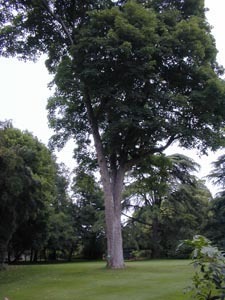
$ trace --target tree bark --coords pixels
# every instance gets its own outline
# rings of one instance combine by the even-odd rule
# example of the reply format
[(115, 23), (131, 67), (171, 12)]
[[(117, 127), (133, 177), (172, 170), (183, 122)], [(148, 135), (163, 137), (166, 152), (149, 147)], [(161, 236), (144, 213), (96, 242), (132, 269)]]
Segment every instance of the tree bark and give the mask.
[(125, 172), (121, 168), (115, 172), (114, 178), (111, 178), (111, 193), (110, 197), (112, 198), (113, 206), (112, 210), (109, 211), (109, 208), (105, 210), (106, 217), (107, 233), (107, 239), (109, 235), (111, 238), (111, 242), (108, 246), (107, 266), (110, 268), (124, 268), (123, 247), (122, 235), (121, 226), (121, 205), (123, 185), (124, 176)]
[(111, 268), (116, 269), (124, 268), (123, 247), (122, 243), (121, 220), (121, 204), (123, 183), (125, 172), (121, 166), (112, 170), (111, 171), (109, 167), (105, 156), (96, 118), (95, 118), (93, 110), (89, 93), (87, 89), (85, 89), (85, 94), (84, 99), (87, 110), (88, 118), (94, 140), (94, 143), (97, 156), (98, 164), (100, 169), (101, 179), (103, 187), (105, 208), (106, 231), (107, 243), (107, 267)]

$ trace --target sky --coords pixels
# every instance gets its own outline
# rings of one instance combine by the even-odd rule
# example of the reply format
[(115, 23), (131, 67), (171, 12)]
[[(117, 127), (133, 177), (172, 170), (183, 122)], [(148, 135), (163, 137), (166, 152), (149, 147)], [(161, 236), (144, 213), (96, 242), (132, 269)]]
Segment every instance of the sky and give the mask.
[[(0, 58), (0, 121), (11, 119), (13, 126), (22, 130), (28, 130), (42, 142), (47, 145), (49, 139), (53, 132), (48, 127), (47, 112), (46, 108), (47, 100), (53, 93), (48, 87), (48, 84), (51, 80), (51, 76), (49, 75), (44, 63), (44, 56), (36, 63), (30, 62), (24, 62), (9, 58)], [(207, 13), (207, 18), (212, 27), (212, 33), (216, 40), (216, 44), (218, 51), (217, 61), (225, 67), (225, 40), (224, 36), (225, 24), (225, 19), (224, 15), (225, 9), (225, 0), (205, 0), (205, 6), (210, 9)], [(209, 152), (208, 156), (200, 156), (194, 149), (190, 151), (185, 150), (175, 147), (171, 147), (166, 154), (182, 153), (191, 157), (201, 165), (201, 170), (197, 175), (201, 178), (209, 174), (211, 167), (211, 162), (216, 161), (214, 160), (225, 151), (218, 151), (215, 153)], [(75, 162), (72, 158), (72, 150), (74, 145), (71, 141), (62, 151), (56, 153), (59, 162), (64, 162), (71, 170), (75, 166)], [(218, 190), (207, 181), (207, 185), (214, 195)]]

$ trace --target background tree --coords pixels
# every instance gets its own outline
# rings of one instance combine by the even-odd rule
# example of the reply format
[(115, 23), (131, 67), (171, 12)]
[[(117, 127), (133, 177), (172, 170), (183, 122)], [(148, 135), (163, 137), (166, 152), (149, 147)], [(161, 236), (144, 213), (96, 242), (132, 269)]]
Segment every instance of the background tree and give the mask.
[(76, 139), (77, 150), (85, 149), (88, 157), (91, 133), (94, 140), (98, 163), (101, 174), (104, 193), (107, 236), (108, 266), (119, 269), (124, 266), (122, 250), (122, 240), (120, 223), (123, 182), (125, 173), (149, 155), (161, 152), (178, 139), (182, 146), (199, 148), (203, 153), (209, 147), (215, 150), (223, 141), (223, 133), (220, 129), (224, 124), (225, 111), (224, 107), (225, 93), (225, 85), (223, 80), (219, 78), (223, 71), (217, 64), (215, 44), (204, 14), (204, 1), (167, 1), (163, 0), (145, 1), (91, 1), (87, 3), (70, 1), (45, 1), (41, 0), (36, 2), (16, 1), (1, 3), (0, 20), (1, 24), (0, 53), (7, 56), (17, 55), (23, 58), (32, 58), (42, 52), (48, 54), (47, 67), (55, 74), (56, 94), (48, 102), (50, 124), (57, 131), (53, 141), (62, 146), (70, 135)]
[(76, 229), (79, 237), (80, 253), (81, 256), (90, 259), (102, 258), (102, 257), (105, 252), (105, 237), (104, 207), (103, 194), (102, 190), (91, 173), (85, 173), (82, 169), (78, 168), (75, 176), (73, 182), (72, 189), (73, 195), (72, 197), (74, 202), (73, 207), (73, 212), (74, 226)]
[(74, 234), (72, 223), (71, 206), (71, 200), (69, 196), (69, 183), (68, 172), (63, 164), (57, 165), (53, 157), (53, 161), (55, 170), (52, 184), (51, 197), (50, 202), (41, 202), (40, 206), (36, 208), (35, 214), (22, 222), (13, 235), (10, 242), (9, 253), (12, 252), (15, 260), (19, 259), (23, 253), (29, 253), (30, 261), (34, 262), (39, 258), (46, 259), (56, 259), (58, 253), (62, 259), (62, 257), (70, 259), (76, 243), (76, 234)]
[(61, 211), (59, 212), (53, 211), (50, 216), (48, 226), (48, 239), (46, 244), (46, 248), (49, 254), (48, 257), (51, 260), (57, 260), (58, 258), (71, 260), (73, 252), (77, 242), (77, 237), (74, 232), (72, 218), (71, 214)]
[(210, 216), (209, 221), (206, 227), (205, 235), (211, 239), (221, 250), (225, 250), (225, 240), (224, 236), (225, 232), (225, 190), (224, 191), (225, 183), (225, 155), (221, 155), (213, 164), (213, 169), (208, 177), (213, 183), (220, 187), (220, 192), (217, 193), (215, 197), (211, 203)]
[(77, 246), (78, 237), (76, 229), (74, 231), (72, 209), (73, 205), (72, 200), (70, 194), (70, 175), (69, 171), (64, 164), (59, 164), (61, 165), (56, 165), (57, 169), (55, 185), (55, 196), (52, 203), (51, 212), (48, 225), (48, 237), (46, 245), (46, 249), (49, 253), (49, 258), (56, 261), (59, 255), (62, 260), (62, 258), (70, 260), (72, 259), (72, 255)]
[(175, 255), (175, 251), (180, 239), (188, 238), (199, 232), (201, 232), (208, 212), (207, 210), (211, 196), (204, 186), (192, 173), (198, 170), (199, 165), (190, 158), (179, 154), (175, 154), (170, 156), (158, 155), (146, 160), (142, 166), (134, 171), (131, 184), (127, 188), (124, 194), (124, 206), (128, 208), (131, 206), (135, 212), (125, 228), (125, 235), (132, 231), (132, 236), (129, 248), (132, 244), (141, 249), (145, 249), (149, 250), (149, 255), (154, 258)]
[(192, 238), (195, 234), (202, 234), (205, 232), (205, 228), (208, 222), (210, 213), (210, 203), (212, 200), (212, 196), (210, 192), (206, 187), (201, 181), (196, 181), (195, 185), (185, 184), (181, 184), (176, 191), (169, 196), (167, 201), (163, 203), (162, 210), (162, 217), (161, 248), (163, 249), (162, 253), (168, 257), (179, 255), (187, 255), (187, 253), (181, 253), (177, 252), (177, 247), (181, 240), (188, 238)]
[(46, 211), (51, 202), (54, 193), (55, 165), (50, 152), (47, 148), (28, 132), (23, 132), (12, 127), (11, 123), (1, 123), (0, 134), (0, 191), (1, 189), (0, 201), (0, 264), (3, 265), (8, 244), (12, 236), (19, 227), (29, 220), (35, 220), (40, 211)]

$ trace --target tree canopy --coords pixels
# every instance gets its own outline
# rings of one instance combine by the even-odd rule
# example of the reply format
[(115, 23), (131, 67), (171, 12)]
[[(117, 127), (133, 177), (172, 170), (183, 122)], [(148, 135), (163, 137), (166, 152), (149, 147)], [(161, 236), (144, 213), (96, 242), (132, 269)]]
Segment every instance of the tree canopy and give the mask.
[(13, 235), (20, 225), (24, 223), (28, 220), (35, 220), (41, 211), (49, 206), (54, 196), (55, 170), (55, 165), (49, 150), (28, 132), (21, 132), (20, 130), (13, 128), (9, 122), (1, 122), (0, 133), (0, 191), (1, 189), (0, 202), (0, 265), (4, 264), (4, 258), (7, 246)]

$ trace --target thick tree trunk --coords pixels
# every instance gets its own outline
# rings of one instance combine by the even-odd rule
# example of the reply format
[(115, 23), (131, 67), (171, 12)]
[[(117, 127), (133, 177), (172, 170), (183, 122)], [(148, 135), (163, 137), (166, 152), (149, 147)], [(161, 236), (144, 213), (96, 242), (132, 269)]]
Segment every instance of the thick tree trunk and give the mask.
[(122, 234), (121, 231), (121, 221), (120, 216), (118, 216), (114, 215), (114, 218), (113, 223), (111, 227), (107, 226), (107, 233), (110, 233), (112, 230), (112, 242), (111, 249), (108, 250), (108, 254), (107, 267), (111, 268), (116, 269), (124, 268), (123, 248)]
[(115, 172), (114, 178), (110, 178), (107, 167), (105, 166), (100, 167), (101, 174), (101, 178), (103, 185), (104, 196), (105, 204), (105, 216), (106, 224), (107, 246), (107, 267), (117, 269), (124, 268), (123, 247), (121, 225), (121, 208), (122, 192), (124, 176), (124, 170), (119, 170)]
[[(107, 256), (107, 266), (111, 268), (124, 268), (123, 247), (122, 235), (121, 228), (121, 207), (122, 193), (124, 173), (121, 169), (115, 173), (115, 178), (113, 178), (109, 184), (109, 188), (111, 192), (107, 200), (108, 195), (105, 193), (105, 213), (106, 219), (107, 239), (108, 243)], [(107, 204), (112, 202), (112, 207)]]
[(124, 268), (123, 249), (122, 243), (121, 220), (121, 204), (123, 183), (125, 172), (121, 166), (109, 167), (108, 163), (104, 154), (104, 150), (99, 132), (97, 121), (94, 114), (88, 89), (85, 89), (85, 96), (84, 98), (87, 110), (89, 122), (92, 130), (99, 168), (100, 168), (101, 180), (103, 185), (105, 208), (106, 231), (107, 241), (107, 267), (117, 269)]

